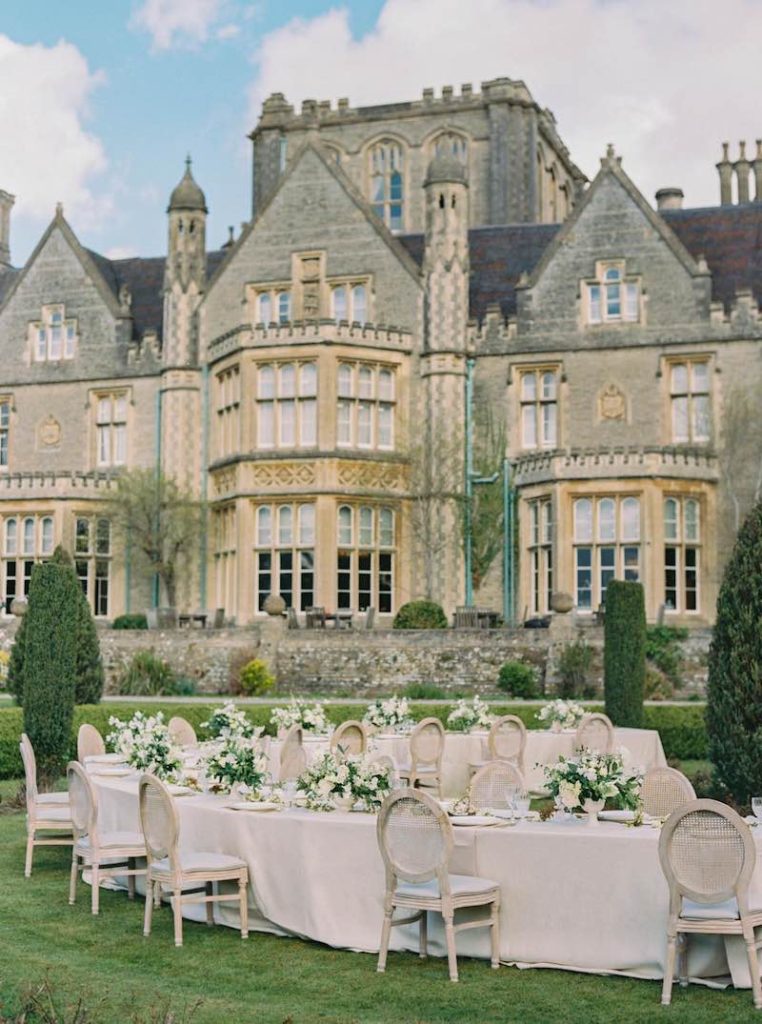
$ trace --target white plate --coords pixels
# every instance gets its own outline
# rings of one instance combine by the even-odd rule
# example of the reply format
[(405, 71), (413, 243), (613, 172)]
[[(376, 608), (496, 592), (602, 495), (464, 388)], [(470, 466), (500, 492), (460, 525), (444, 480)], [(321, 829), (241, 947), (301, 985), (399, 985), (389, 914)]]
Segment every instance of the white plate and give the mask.
[(167, 789), (172, 796), (181, 796), (193, 794), (197, 791), (190, 787), (178, 784), (167, 784)]
[(262, 801), (258, 802), (244, 801), (240, 801), (225, 805), (231, 809), (242, 811), (261, 812), (267, 812), (279, 810), (279, 804), (272, 802), (268, 802)]
[(482, 815), (459, 815), (450, 817), (450, 823), (454, 826), (468, 826), (472, 827), (479, 826), (489, 826), (497, 824), (498, 819), (492, 816)]
[(752, 827), (760, 824), (759, 819), (753, 815), (749, 815), (744, 818), (745, 822)]
[(114, 777), (123, 777), (133, 774), (133, 769), (127, 766), (117, 767), (99, 766), (95, 765), (90, 768), (90, 774), (101, 776)]
[(86, 765), (95, 764), (126, 764), (126, 759), (124, 755), (119, 753), (104, 753), (106, 754), (88, 756), (84, 758), (84, 762)]
[[(634, 810), (605, 810), (598, 813), (598, 819), (602, 821), (607, 821), (625, 823), (630, 823), (636, 820), (637, 814)], [(643, 815), (643, 822), (651, 821), (649, 815)]]

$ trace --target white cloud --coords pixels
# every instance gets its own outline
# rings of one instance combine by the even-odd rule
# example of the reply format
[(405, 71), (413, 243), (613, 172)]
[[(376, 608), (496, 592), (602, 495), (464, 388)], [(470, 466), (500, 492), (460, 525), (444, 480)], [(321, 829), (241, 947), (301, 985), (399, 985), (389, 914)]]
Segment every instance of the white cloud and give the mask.
[(348, 96), (353, 105), (418, 98), (423, 87), (475, 83), (503, 75), (524, 80), (538, 103), (554, 110), (560, 133), (578, 164), (592, 177), (608, 141), (623, 155), (623, 166), (650, 199), (657, 187), (674, 184), (685, 188), (687, 205), (715, 205), (719, 195), (714, 164), (720, 158), (720, 141), (762, 136), (762, 118), (758, 113), (762, 71), (757, 52), (762, 30), (762, 5), (756, 0), (724, 0), (720, 10), (715, 0), (636, 0), (469, 0), (386, 0), (373, 29), (359, 40), (352, 37), (347, 10), (334, 9), (310, 20), (296, 19), (264, 37), (256, 55), (257, 75), (250, 92), (249, 129), (256, 121), (262, 100), (272, 91), (284, 92), (297, 107), (302, 99)]
[[(196, 46), (206, 41), (209, 37), (211, 28), (218, 21), (226, 0), (143, 0), (142, 4), (134, 13), (131, 24), (135, 27), (146, 31), (151, 35), (153, 49), (164, 50), (175, 47)], [(218, 38), (229, 38), (223, 35)]]
[(114, 246), (107, 249), (104, 254), (108, 259), (115, 260), (120, 260), (134, 257), (139, 255), (136, 249), (130, 246)]
[(224, 40), (234, 38), (240, 34), (240, 29), (238, 25), (232, 23), (228, 23), (220, 27), (215, 34), (217, 39)]
[(70, 43), (60, 42), (54, 46), (21, 45), (0, 34), (0, 81), (4, 82), (0, 96), (0, 186), (17, 196), (14, 216), (44, 222), (52, 218), (57, 200), (63, 202), (67, 217), (76, 218), (79, 228), (92, 226), (109, 213), (110, 197), (93, 192), (92, 179), (103, 172), (108, 165), (101, 141), (85, 129), (90, 94), (104, 81), (101, 74), (91, 72), (81, 52)]

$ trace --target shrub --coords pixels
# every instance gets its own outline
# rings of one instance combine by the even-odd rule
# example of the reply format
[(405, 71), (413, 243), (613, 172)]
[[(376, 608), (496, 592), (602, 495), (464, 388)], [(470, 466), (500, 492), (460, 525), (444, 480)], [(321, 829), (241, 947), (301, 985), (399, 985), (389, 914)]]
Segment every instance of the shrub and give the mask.
[(0, 690), (6, 689), (7, 685), (9, 669), (10, 656), (9, 652), (3, 649), (0, 649)]
[(78, 704), (99, 702), (102, 696), (105, 681), (99, 641), (96, 626), (88, 600), (77, 578), (71, 558), (65, 550), (59, 546), (54, 553), (53, 561), (57, 560), (70, 574), (75, 587), (77, 598), (75, 636), (76, 660), (75, 701)]
[(643, 588), (641, 584), (630, 581), (612, 580), (607, 587), (606, 598), (604, 669), (604, 681), (606, 713), (617, 726), (641, 727), (643, 719), (643, 700), (645, 677), (646, 619)]
[(498, 674), (497, 687), (514, 697), (519, 698), (530, 699), (537, 696), (539, 691), (535, 669), (523, 662), (514, 660), (505, 662), (501, 667)]
[(682, 681), (680, 673), (682, 657), (681, 641), (686, 639), (688, 635), (688, 629), (663, 626), (649, 626), (646, 633), (646, 658), (667, 677), (674, 687), (680, 687)]
[(28, 609), (26, 615), (23, 661), (23, 684), (24, 728), (35, 750), (39, 774), (43, 780), (52, 780), (62, 772), (67, 759), (74, 702), (77, 661), (76, 636), (79, 609), (78, 594), (82, 591), (73, 572), (68, 566), (52, 561), (34, 566), (31, 578)]
[(558, 695), (563, 699), (576, 698), (590, 699), (595, 696), (597, 688), (590, 678), (590, 673), (594, 658), (594, 650), (581, 638), (575, 641), (565, 644), (559, 655), (558, 662), (559, 683), (558, 688)]
[(252, 659), (240, 670), (239, 682), (240, 692), (246, 696), (261, 696), (268, 692), (275, 684), (275, 678), (269, 671), (265, 662), (260, 659)]
[(11, 649), (6, 684), (8, 692), (15, 698), (17, 704), (21, 705), (23, 701), (23, 682), (26, 615), (21, 617), (16, 631), (13, 645)]
[(143, 614), (139, 613), (133, 614), (124, 614), (116, 617), (113, 621), (112, 628), (116, 630), (144, 630), (148, 629), (147, 617)]
[(435, 684), (423, 682), (411, 682), (405, 687), (404, 694), (405, 697), (412, 700), (436, 700), (445, 699), (447, 695), (446, 691)]
[(707, 721), (711, 759), (714, 764), (717, 779), (740, 804), (758, 792), (762, 778), (762, 611), (762, 501), (752, 510), (740, 530), (723, 578), (717, 604), (717, 616), (708, 660)]
[(409, 602), (401, 606), (394, 618), (393, 629), (440, 629), (447, 628), (448, 623), (442, 607), (435, 602), (421, 599)]
[(644, 696), (646, 700), (670, 700), (674, 695), (674, 687), (669, 677), (657, 668), (652, 665), (648, 664), (646, 670), (644, 688)]
[(119, 693), (124, 695), (153, 696), (170, 695), (176, 692), (177, 681), (174, 671), (167, 661), (155, 655), (152, 650), (143, 650), (135, 653), (130, 661), (120, 672), (117, 679), (117, 688)]

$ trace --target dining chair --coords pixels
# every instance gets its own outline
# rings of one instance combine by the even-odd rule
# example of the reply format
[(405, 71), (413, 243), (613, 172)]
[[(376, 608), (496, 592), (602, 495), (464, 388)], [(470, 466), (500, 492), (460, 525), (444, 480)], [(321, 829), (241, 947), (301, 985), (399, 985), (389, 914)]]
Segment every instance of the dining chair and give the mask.
[(472, 775), (481, 768), (493, 761), (500, 760), (514, 763), (522, 773), (524, 769), (524, 753), (527, 741), (527, 732), (526, 727), (521, 719), (514, 715), (507, 715), (497, 718), (491, 725), (487, 739), (487, 747), (488, 755), (487, 759), (469, 762), (469, 770)]
[(367, 749), (367, 732), (363, 723), (353, 720), (348, 720), (339, 725), (334, 731), (330, 740), (330, 749), (333, 753), (338, 751), (346, 755), (363, 755)]
[(168, 727), (168, 731), (173, 742), (183, 747), (192, 747), (196, 746), (198, 742), (195, 730), (191, 724), (183, 716), (174, 716), (169, 720)]
[(525, 791), (525, 784), (522, 774), (516, 765), (510, 762), (496, 760), (486, 764), (474, 774), (469, 787), (469, 804), (475, 808), (489, 808), (504, 809), (509, 808), (516, 793)]
[(644, 812), (653, 817), (665, 818), (687, 803), (697, 798), (694, 789), (688, 778), (679, 771), (670, 767), (652, 767), (644, 775), (641, 797)]
[(83, 723), (79, 728), (77, 738), (77, 758), (83, 765), (86, 757), (99, 756), (106, 753), (105, 743), (99, 731), (93, 726), (87, 723)]
[[(147, 861), (146, 896), (144, 922), (144, 936), (150, 935), (154, 902), (158, 907), (162, 888), (168, 889), (172, 894), (175, 947), (183, 945), (182, 909), (185, 904), (202, 903), (206, 904), (206, 921), (209, 926), (214, 924), (214, 902), (235, 902), (239, 904), (241, 938), (248, 938), (248, 868), (243, 860), (227, 854), (200, 852), (186, 853), (179, 850), (180, 823), (173, 799), (165, 784), (153, 775), (147, 774), (141, 777), (139, 784), (139, 814), (146, 845)], [(214, 892), (214, 884), (228, 881), (237, 882), (237, 892)]]
[(27, 838), (24, 873), (27, 878), (31, 876), (34, 848), (40, 846), (70, 846), (73, 842), (71, 812), (68, 794), (39, 794), (37, 786), (36, 760), (32, 744), (27, 735), (23, 733), (19, 745), (24, 768), (27, 814)]
[(605, 714), (596, 712), (587, 714), (581, 719), (576, 731), (574, 746), (576, 750), (587, 749), (594, 753), (605, 754), (613, 753), (615, 744), (614, 730), (612, 722)]
[(420, 721), (413, 730), (410, 737), (410, 763), (397, 765), (397, 774), (400, 780), (407, 783), (411, 788), (417, 788), (422, 786), (439, 789), (441, 782), (441, 769), (445, 738), (444, 728), (438, 718), (430, 717)]
[(100, 883), (103, 878), (127, 876), (129, 899), (135, 899), (135, 875), (146, 875), (146, 869), (135, 867), (136, 861), (146, 857), (145, 841), (141, 832), (111, 831), (101, 831), (98, 824), (98, 795), (84, 767), (78, 762), (70, 762), (66, 769), (71, 805), (72, 826), (74, 837), (70, 880), (69, 903), (75, 904), (78, 875), (88, 869), (91, 874), (91, 910), (94, 915), (99, 914), (99, 901)]
[(303, 729), (301, 725), (295, 724), (289, 728), (283, 740), (280, 752), (279, 782), (283, 782), (295, 780), (303, 773), (306, 767), (306, 757), (303, 745)]
[[(381, 807), (377, 821), (377, 837), (385, 867), (386, 883), (384, 902), (384, 915), (377, 970), (385, 972), (391, 927), (419, 922), (419, 957), (427, 956), (427, 915), (429, 911), (440, 913), (444, 921), (450, 981), (458, 982), (458, 974), (455, 935), (457, 931), (480, 927), (491, 928), (491, 966), (499, 967), (499, 919), (500, 891), (498, 882), (478, 877), (447, 873), (453, 843), (452, 827), (445, 812), (434, 799), (418, 790), (407, 788), (390, 795)], [(486, 905), (491, 908), (490, 917), (455, 923), (455, 914), (459, 909)], [(402, 917), (394, 918), (395, 908), (407, 913)]]
[(679, 979), (682, 986), (688, 985), (688, 935), (693, 934), (742, 935), (745, 943), (755, 1008), (762, 1009), (762, 987), (758, 955), (761, 942), (756, 939), (756, 929), (762, 926), (762, 906), (750, 905), (749, 888), (756, 861), (756, 846), (749, 827), (731, 807), (717, 801), (702, 799), (691, 801), (673, 812), (663, 827), (659, 839), (659, 857), (669, 888), (670, 902), (667, 932), (667, 952), (661, 1001), (664, 1006), (670, 1004), (678, 943), (680, 947)]

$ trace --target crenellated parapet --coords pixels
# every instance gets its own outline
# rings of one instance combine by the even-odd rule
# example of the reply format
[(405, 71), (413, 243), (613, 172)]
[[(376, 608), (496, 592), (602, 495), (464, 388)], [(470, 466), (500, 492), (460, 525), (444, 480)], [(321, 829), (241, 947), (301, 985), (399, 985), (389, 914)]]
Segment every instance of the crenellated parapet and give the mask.
[(719, 472), (717, 458), (714, 452), (679, 446), (630, 447), (616, 446), (541, 452), (522, 455), (513, 461), (515, 486), (526, 486), (537, 483), (567, 480), (587, 480), (599, 478), (635, 478), (654, 477), (680, 479), (696, 479), (712, 482), (717, 481)]
[(115, 487), (119, 474), (100, 472), (58, 471), (37, 471), (35, 472), (13, 472), (0, 475), (0, 498), (7, 500), (32, 498), (36, 499), (51, 498), (98, 498)]
[(214, 339), (208, 346), (208, 358), (211, 363), (243, 348), (268, 348), (282, 346), (328, 344), (350, 345), (406, 352), (411, 352), (413, 345), (413, 335), (409, 330), (395, 326), (353, 323), (326, 319), (320, 320), (274, 324), (242, 325)]

